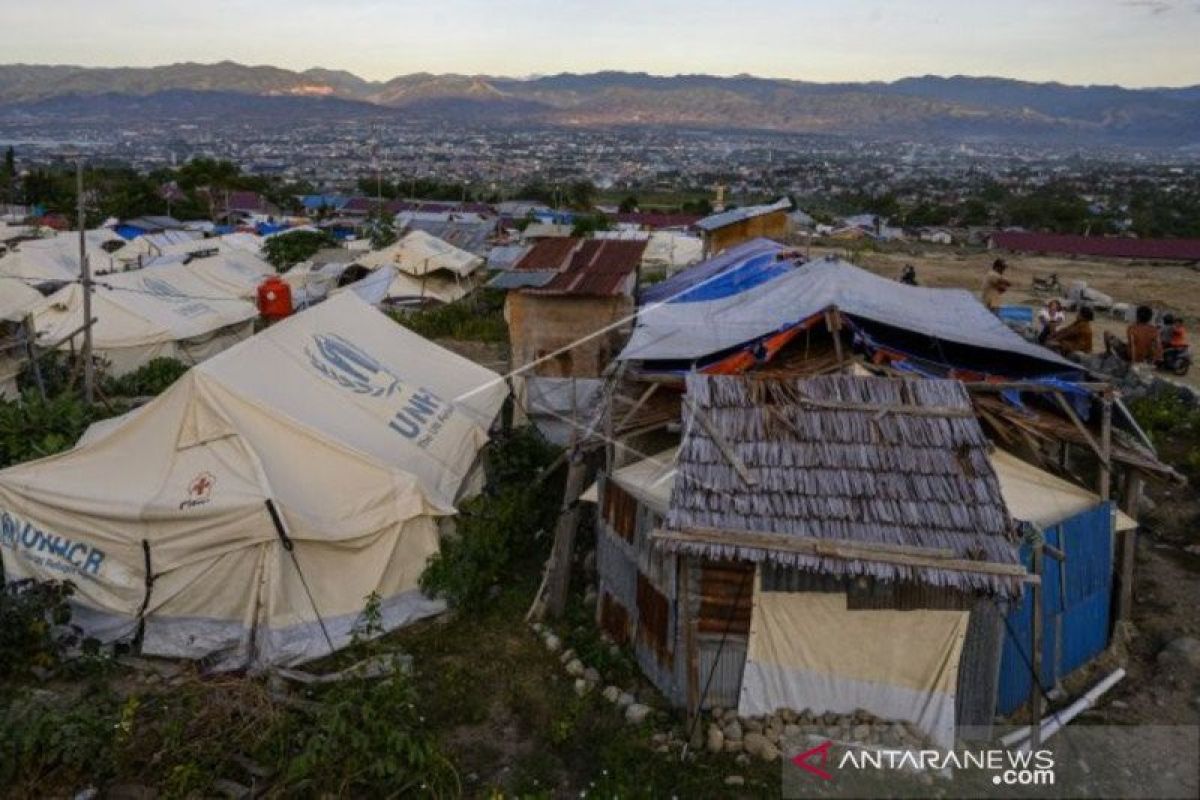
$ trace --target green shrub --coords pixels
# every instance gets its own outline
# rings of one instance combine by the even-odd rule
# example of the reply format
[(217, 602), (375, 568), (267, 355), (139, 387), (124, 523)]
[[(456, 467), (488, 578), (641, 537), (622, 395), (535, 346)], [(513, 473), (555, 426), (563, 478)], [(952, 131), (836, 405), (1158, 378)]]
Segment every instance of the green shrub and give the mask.
[(65, 393), (43, 400), (36, 392), (26, 391), (20, 401), (0, 401), (0, 467), (54, 454), (72, 447), (90, 424), (106, 415), (102, 409), (90, 408), (75, 394)]
[(485, 464), (489, 477), (490, 492), (460, 504), (457, 535), (443, 541), (439, 553), (432, 558), (421, 578), (421, 586), (426, 592), (443, 597), (454, 607), (477, 607), (485, 602), (492, 587), (502, 585), (511, 577), (517, 565), (548, 546), (551, 537), (538, 534), (548, 531), (555, 521), (561, 488), (555, 480), (539, 480), (541, 471), (552, 462), (556, 451), (533, 433), (526, 431), (488, 447)]
[(12, 676), (27, 675), (32, 668), (49, 668), (58, 663), (63, 647), (77, 638), (72, 634), (64, 637), (63, 632), (70, 623), (71, 612), (68, 600), (74, 593), (74, 586), (69, 582), (21, 580), (8, 582), (0, 590), (0, 677), (0, 681)]
[(165, 357), (153, 359), (138, 369), (119, 378), (108, 378), (103, 386), (105, 394), (129, 397), (155, 396), (163, 392), (188, 371), (189, 366), (176, 359)]
[(508, 342), (508, 328), (503, 316), (503, 293), (496, 290), (481, 289), (471, 296), (460, 301), (417, 311), (395, 312), (392, 317), (402, 325), (429, 339), (447, 338), (471, 341), (494, 342)]
[[(17, 796), (45, 796), (48, 781), (73, 783), (85, 779), (93, 783), (101, 783), (115, 775), (117, 742), (114, 732), (121, 720), (121, 708), (115, 697), (106, 693), (90, 694), (75, 702), (64, 703), (62, 698), (40, 695), (8, 697), (4, 706), (0, 708), (0, 727), (5, 733), (0, 744), (0, 784)], [(26, 791), (15, 791), (22, 786)]]
[(267, 239), (262, 248), (263, 257), (281, 273), (294, 265), (309, 259), (323, 248), (336, 246), (337, 242), (329, 233), (322, 231), (307, 231), (302, 230), (278, 234)]
[(1129, 403), (1130, 410), (1137, 422), (1160, 450), (1163, 458), (1177, 468), (1192, 481), (1200, 480), (1200, 409), (1188, 407), (1177, 393), (1172, 391), (1163, 391), (1135, 399)]
[(398, 676), (377, 681), (354, 680), (335, 685), (319, 696), (319, 703), (311, 712), (293, 711), (278, 722), (273, 733), (276, 745), (274, 762), (284, 764), (283, 780), (290, 791), (313, 795), (330, 793), (340, 796), (454, 796), (461, 792), (456, 771), (438, 746), (416, 708), (410, 682)]

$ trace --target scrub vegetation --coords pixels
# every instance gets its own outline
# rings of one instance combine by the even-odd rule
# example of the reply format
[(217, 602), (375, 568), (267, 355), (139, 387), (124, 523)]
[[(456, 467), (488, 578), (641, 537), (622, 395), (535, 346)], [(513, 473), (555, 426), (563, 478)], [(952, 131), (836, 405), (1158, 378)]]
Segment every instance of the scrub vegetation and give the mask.
[(420, 310), (392, 312), (394, 319), (411, 330), (429, 339), (451, 339), (495, 343), (508, 342), (508, 326), (503, 317), (504, 291), (483, 289), (460, 301)]

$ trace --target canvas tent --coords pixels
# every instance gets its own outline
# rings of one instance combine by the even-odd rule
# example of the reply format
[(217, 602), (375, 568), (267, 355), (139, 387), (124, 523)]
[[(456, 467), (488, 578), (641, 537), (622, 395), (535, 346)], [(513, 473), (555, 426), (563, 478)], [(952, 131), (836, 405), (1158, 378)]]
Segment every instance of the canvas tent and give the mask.
[[(92, 297), (94, 351), (110, 363), (110, 374), (118, 376), (131, 372), (156, 357), (172, 357), (194, 365), (252, 334), (257, 312), (254, 306), (196, 278), (185, 266), (175, 265), (155, 269), (141, 270), (105, 276), (97, 280)], [(41, 347), (70, 346), (65, 340), (83, 326), (83, 294), (81, 285), (71, 283), (45, 300), (35, 311), (35, 329)]]
[(414, 230), (389, 247), (365, 254), (355, 262), (372, 270), (385, 266), (394, 268), (393, 278), (387, 292), (387, 299), (394, 301), (411, 301), (434, 300), (444, 303), (453, 302), (467, 295), (476, 285), (474, 274), (485, 263), (483, 258), (455, 247), (421, 230)]
[(421, 595), (417, 581), (428, 557), (438, 551), (438, 517), (453, 513), (456, 499), (476, 467), (478, 454), (506, 392), (500, 377), (400, 327), (349, 294), (343, 294), (268, 329), (192, 370), (148, 406), (92, 430), (74, 450), (0, 471), (0, 546), (8, 578), (69, 578), (77, 584), (78, 620), (87, 633), (106, 641), (129, 639), (142, 625), (145, 654), (205, 659), (219, 669), (301, 663), (347, 644), (369, 594), (379, 593), (385, 630), (436, 612), (444, 606)]
[[(16, 379), (24, 362), (25, 352), (17, 344), (22, 340), (18, 337), (25, 335), (21, 330), (20, 325), (31, 310), (44, 300), (41, 294), (20, 280), (0, 278), (0, 398), (13, 398), (19, 393)], [(14, 338), (6, 340), (4, 335), (5, 329), (10, 327), (15, 330)]]
[[(60, 283), (80, 279), (79, 248), (78, 233), (64, 232), (50, 238), (24, 241), (14, 250), (0, 258), (0, 276), (21, 278), (37, 283)], [(85, 248), (93, 274), (98, 275), (121, 270), (125, 266), (104, 249), (104, 245), (124, 243), (123, 239), (110, 230), (102, 228), (85, 232)]]

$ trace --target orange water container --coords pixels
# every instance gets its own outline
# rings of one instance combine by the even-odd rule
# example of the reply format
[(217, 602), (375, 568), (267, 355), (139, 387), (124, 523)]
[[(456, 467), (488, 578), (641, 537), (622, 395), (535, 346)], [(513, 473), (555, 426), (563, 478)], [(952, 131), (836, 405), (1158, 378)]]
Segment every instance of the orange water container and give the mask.
[(293, 314), (293, 307), (290, 287), (279, 275), (272, 275), (262, 282), (257, 288), (257, 307), (262, 317), (272, 321), (285, 318)]

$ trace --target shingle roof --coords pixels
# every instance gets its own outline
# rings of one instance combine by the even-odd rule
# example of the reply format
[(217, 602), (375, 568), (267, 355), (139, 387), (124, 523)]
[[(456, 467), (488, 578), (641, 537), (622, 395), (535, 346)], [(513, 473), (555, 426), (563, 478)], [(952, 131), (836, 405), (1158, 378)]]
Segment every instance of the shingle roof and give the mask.
[(1182, 261), (1200, 261), (1200, 239), (1140, 239), (1113, 237), (1066, 235), (1021, 232), (997, 232), (991, 237), (994, 247), (1018, 252), (1049, 253), (1115, 258)]
[(932, 548), (953, 552), (948, 557), (1012, 566), (1019, 564), (1012, 526), (987, 449), (988, 445), (964, 387), (955, 381), (827, 376), (802, 380), (760, 380), (696, 375), (688, 375), (683, 439), (666, 528), (675, 531), (701, 530), (722, 532), (719, 544), (666, 539), (665, 546), (717, 558), (741, 558), (841, 576), (865, 575), (887, 580), (915, 580), (933, 585), (1014, 595), (1020, 592), (1019, 578), (980, 571), (901, 565), (870, 560), (807, 554), (763, 545), (751, 532), (864, 544)]

